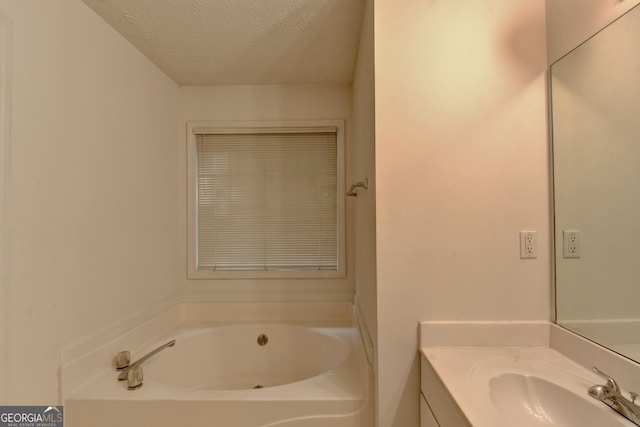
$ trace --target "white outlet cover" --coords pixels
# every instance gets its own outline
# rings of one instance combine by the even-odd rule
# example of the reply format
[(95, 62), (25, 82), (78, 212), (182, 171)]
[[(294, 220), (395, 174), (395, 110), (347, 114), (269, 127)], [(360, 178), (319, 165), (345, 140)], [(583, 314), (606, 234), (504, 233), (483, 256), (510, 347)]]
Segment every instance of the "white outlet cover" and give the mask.
[(580, 258), (580, 247), (581, 239), (580, 230), (563, 230), (563, 258)]
[(520, 231), (520, 259), (533, 259), (537, 258), (537, 231)]

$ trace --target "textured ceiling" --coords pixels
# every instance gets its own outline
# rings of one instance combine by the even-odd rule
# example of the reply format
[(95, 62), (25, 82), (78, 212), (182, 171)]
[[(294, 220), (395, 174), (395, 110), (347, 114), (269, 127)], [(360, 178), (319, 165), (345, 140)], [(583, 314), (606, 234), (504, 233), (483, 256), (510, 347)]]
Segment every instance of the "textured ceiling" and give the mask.
[(357, 53), (365, 0), (82, 0), (168, 75), (181, 85), (280, 84), (327, 83), (350, 83)]

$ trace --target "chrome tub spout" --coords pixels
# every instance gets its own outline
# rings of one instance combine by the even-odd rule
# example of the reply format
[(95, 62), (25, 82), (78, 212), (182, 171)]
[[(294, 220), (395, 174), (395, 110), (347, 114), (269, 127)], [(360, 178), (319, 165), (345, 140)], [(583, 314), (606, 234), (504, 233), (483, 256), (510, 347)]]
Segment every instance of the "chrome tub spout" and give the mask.
[(129, 352), (127, 351), (120, 352), (116, 357), (116, 368), (120, 373), (117, 380), (123, 381), (127, 380), (129, 372), (135, 368), (139, 367), (142, 363), (161, 351), (169, 347), (173, 347), (177, 341), (173, 340), (159, 347), (145, 355), (133, 363), (129, 365)]

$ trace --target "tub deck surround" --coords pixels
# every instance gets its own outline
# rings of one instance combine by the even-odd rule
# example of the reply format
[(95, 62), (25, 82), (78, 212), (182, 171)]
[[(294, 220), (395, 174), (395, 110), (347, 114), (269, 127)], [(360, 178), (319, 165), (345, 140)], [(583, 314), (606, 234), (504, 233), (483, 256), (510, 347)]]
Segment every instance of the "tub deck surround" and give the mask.
[[(618, 380), (623, 390), (637, 390), (634, 378), (639, 378), (640, 366), (575, 334), (548, 322), (422, 322), (420, 326), (422, 363), (422, 374), (421, 389), (431, 410), (437, 415), (445, 418), (443, 425), (467, 425), (477, 427), (505, 427), (514, 425), (512, 420), (506, 419), (493, 404), (489, 384), (504, 373), (535, 377), (551, 383), (557, 383), (577, 396), (585, 396), (590, 386), (603, 383), (603, 379), (591, 371), (591, 366), (597, 366)], [(584, 403), (610, 420), (612, 426), (633, 426), (629, 422), (606, 408), (603, 403), (586, 397)]]
[[(311, 400), (316, 399), (341, 401), (347, 399), (346, 408), (352, 408), (353, 403), (358, 407), (366, 394), (358, 367), (360, 363), (357, 347), (359, 338), (355, 329), (346, 327), (310, 328), (333, 336), (343, 341), (346, 348), (345, 355), (341, 354), (339, 360), (319, 360), (318, 364), (336, 362), (335, 366), (328, 367), (326, 371), (316, 373), (310, 377), (303, 375), (293, 382), (256, 389), (249, 386), (242, 388), (220, 386), (217, 390), (215, 386), (209, 387), (205, 384), (187, 383), (169, 373), (159, 372), (176, 360), (173, 356), (178, 352), (185, 341), (210, 337), (218, 328), (235, 329), (235, 326), (199, 324), (195, 326), (187, 324), (182, 324), (164, 333), (138, 353), (132, 354), (133, 359), (169, 340), (176, 339), (176, 345), (151, 358), (142, 365), (144, 372), (144, 386), (134, 391), (127, 390), (126, 381), (117, 381), (117, 372), (111, 369), (73, 393), (66, 400), (221, 400), (229, 401), (260, 400)], [(211, 367), (193, 365), (193, 360), (186, 359), (188, 366), (182, 365), (176, 366), (176, 370), (192, 370), (188, 375), (206, 377)], [(239, 333), (247, 326), (252, 329), (270, 332), (269, 324), (243, 324), (238, 326)], [(231, 347), (223, 350), (226, 357), (233, 356), (235, 348)], [(246, 337), (255, 343), (254, 331)], [(200, 350), (206, 352), (206, 343), (202, 343)], [(242, 358), (243, 354), (237, 352), (237, 358)], [(277, 328), (290, 326), (277, 324)], [(196, 358), (203, 354), (194, 354)], [(186, 344), (192, 349), (194, 345)]]
[[(243, 324), (237, 325), (240, 335), (245, 328), (256, 329), (246, 336), (255, 343), (255, 332), (262, 329), (268, 334), (273, 331), (269, 326), (299, 328), (330, 335), (343, 342), (347, 349), (340, 357), (325, 362), (338, 364), (321, 373), (289, 383), (272, 386), (268, 386), (271, 379), (256, 377), (255, 382), (267, 381), (265, 388), (254, 389), (249, 386), (241, 389), (220, 390), (210, 386), (206, 373), (202, 371), (203, 383), (198, 385), (197, 374), (199, 370), (206, 371), (208, 367), (185, 361), (189, 366), (179, 366), (175, 369), (193, 370), (189, 384), (181, 384), (173, 378), (162, 378), (157, 369), (167, 368), (163, 356), (171, 356), (171, 350), (179, 350), (182, 343), (200, 336), (205, 337), (220, 328), (232, 329), (237, 326), (197, 325), (182, 324), (161, 336), (142, 353), (169, 339), (176, 339), (176, 345), (146, 362), (144, 386), (136, 391), (128, 391), (126, 383), (117, 381), (117, 371), (106, 372), (65, 399), (66, 425), (70, 427), (111, 427), (115, 425), (123, 427), (137, 427), (143, 425), (153, 425), (159, 427), (172, 427), (176, 425), (213, 425), (243, 427), (317, 427), (329, 425), (339, 427), (370, 427), (372, 410), (371, 393), (371, 370), (367, 364), (357, 331), (351, 327), (313, 328), (266, 323), (261, 325)], [(232, 355), (235, 349), (229, 347), (228, 352)], [(274, 332), (274, 340), (279, 339)]]
[(207, 302), (194, 302), (180, 303), (176, 301), (168, 301), (160, 306), (150, 308), (147, 312), (139, 313), (112, 326), (68, 345), (60, 350), (59, 387), (59, 399), (60, 403), (80, 388), (112, 369), (114, 355), (123, 350), (128, 350), (137, 355), (145, 348), (168, 330), (180, 324), (187, 324), (192, 327), (219, 325), (231, 323), (283, 323), (312, 326), (353, 326), (353, 306), (347, 302), (231, 302), (227, 303)]
[[(369, 427), (372, 422), (372, 367), (367, 361), (358, 330), (353, 327), (352, 306), (347, 311), (342, 303), (322, 312), (323, 304), (312, 303), (286, 307), (290, 303), (255, 307), (216, 304), (181, 305), (177, 318), (174, 309), (166, 313), (174, 324), (167, 328), (168, 320), (154, 319), (157, 328), (141, 325), (146, 334), (144, 338), (135, 330), (129, 332), (141, 340), (140, 345), (129, 349), (133, 360), (175, 338), (176, 345), (161, 352), (143, 363), (144, 381), (140, 389), (129, 392), (125, 381), (119, 382), (111, 360), (116, 353), (107, 355), (103, 349), (98, 349), (66, 366), (67, 377), (75, 375), (75, 388), (64, 396), (67, 426), (76, 427), (89, 425), (93, 427), (154, 425), (158, 426), (191, 425), (232, 425), (238, 427), (264, 427), (268, 426), (311, 427), (328, 425), (347, 427)], [(93, 367), (98, 373), (82, 382), (76, 377), (88, 371), (95, 361), (101, 364)], [(257, 338), (264, 333), (270, 338), (263, 347)], [(124, 350), (112, 342), (104, 348)], [(240, 375), (246, 367), (250, 370), (248, 379)], [(123, 336), (121, 340), (130, 341), (130, 337)], [(254, 384), (265, 388), (253, 389)]]

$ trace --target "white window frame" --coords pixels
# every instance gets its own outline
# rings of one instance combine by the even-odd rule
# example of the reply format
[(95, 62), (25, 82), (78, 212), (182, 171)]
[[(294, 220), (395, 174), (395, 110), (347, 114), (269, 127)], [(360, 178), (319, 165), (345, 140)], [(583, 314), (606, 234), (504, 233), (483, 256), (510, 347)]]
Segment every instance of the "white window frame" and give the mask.
[[(187, 275), (188, 279), (297, 279), (346, 278), (346, 267), (345, 196), (345, 127), (344, 120), (310, 120), (308, 121), (196, 121), (187, 123), (187, 192), (187, 219), (187, 254), (188, 268)], [(242, 271), (225, 271), (197, 270), (197, 190), (196, 186), (197, 178), (197, 162), (196, 133), (204, 130), (221, 131), (227, 131), (231, 130), (249, 133), (258, 129), (297, 129), (322, 128), (325, 127), (335, 127), (337, 131), (336, 135), (337, 163), (337, 252), (338, 268), (334, 270), (303, 270), (269, 271), (258, 270)]]

